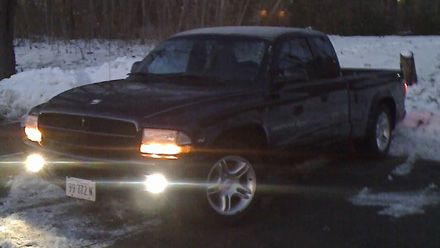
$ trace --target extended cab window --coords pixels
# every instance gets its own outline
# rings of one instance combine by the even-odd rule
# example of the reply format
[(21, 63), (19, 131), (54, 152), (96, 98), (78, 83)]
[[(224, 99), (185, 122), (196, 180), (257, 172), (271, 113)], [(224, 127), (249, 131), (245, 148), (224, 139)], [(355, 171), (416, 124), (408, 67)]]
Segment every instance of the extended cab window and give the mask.
[(294, 40), (289, 40), (282, 43), (278, 57), (278, 64), (279, 76), (288, 81), (304, 81), (314, 74), (311, 67), (309, 66), (313, 59), (312, 55), (306, 40), (304, 39), (292, 39)]
[(331, 43), (327, 37), (314, 37), (308, 39), (311, 48), (314, 56), (314, 65), (318, 74), (317, 77), (322, 78), (329, 79), (337, 77), (340, 75), (340, 69), (338, 61), (337, 56)]

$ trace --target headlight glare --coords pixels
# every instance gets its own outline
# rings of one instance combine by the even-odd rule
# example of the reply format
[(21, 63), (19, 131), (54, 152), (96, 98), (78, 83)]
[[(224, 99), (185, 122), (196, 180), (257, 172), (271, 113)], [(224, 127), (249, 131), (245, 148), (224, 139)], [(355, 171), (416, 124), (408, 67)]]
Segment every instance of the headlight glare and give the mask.
[(35, 172), (39, 172), (44, 166), (46, 162), (42, 156), (38, 154), (33, 154), (28, 156), (25, 163), (27, 171), (37, 173)]
[(146, 176), (146, 179), (144, 183), (146, 187), (146, 190), (151, 193), (156, 194), (162, 193), (167, 187), (169, 183), (168, 182), (166, 178), (161, 174), (154, 174)]

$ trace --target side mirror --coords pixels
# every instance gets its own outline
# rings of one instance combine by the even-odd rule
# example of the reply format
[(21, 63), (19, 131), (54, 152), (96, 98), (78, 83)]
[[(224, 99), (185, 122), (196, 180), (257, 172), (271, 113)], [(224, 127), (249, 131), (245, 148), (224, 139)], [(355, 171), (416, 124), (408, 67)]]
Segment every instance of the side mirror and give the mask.
[(130, 70), (131, 73), (135, 72), (139, 69), (141, 62), (142, 61), (138, 61), (134, 63), (133, 64), (131, 68), (131, 72)]
[(308, 74), (306, 70), (301, 66), (297, 66), (295, 67), (290, 67), (285, 69), (284, 72), (284, 77), (293, 81), (304, 81), (308, 80)]
[(300, 65), (298, 65), (294, 66), (288, 67), (284, 69), (280, 69), (276, 74), (275, 83), (276, 85), (281, 84), (292, 82), (299, 82), (306, 81), (309, 79), (308, 74), (304, 67)]

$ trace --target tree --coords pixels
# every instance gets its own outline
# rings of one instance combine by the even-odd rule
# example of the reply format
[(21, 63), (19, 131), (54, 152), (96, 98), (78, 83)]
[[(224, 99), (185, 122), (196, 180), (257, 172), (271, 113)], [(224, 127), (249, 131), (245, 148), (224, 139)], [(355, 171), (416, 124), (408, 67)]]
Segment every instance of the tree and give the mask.
[(16, 0), (0, 0), (0, 80), (9, 77), (15, 73), (15, 56), (13, 44), (13, 37), (14, 15)]

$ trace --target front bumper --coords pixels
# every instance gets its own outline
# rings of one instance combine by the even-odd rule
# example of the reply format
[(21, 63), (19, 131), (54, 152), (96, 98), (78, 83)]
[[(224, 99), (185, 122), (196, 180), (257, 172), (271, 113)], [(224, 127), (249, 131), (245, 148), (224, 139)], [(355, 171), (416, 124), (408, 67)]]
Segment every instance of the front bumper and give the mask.
[(26, 154), (39, 154), (44, 157), (46, 164), (39, 173), (41, 177), (63, 188), (65, 187), (66, 177), (72, 177), (94, 181), (96, 185), (97, 194), (104, 192), (108, 193), (116, 191), (119, 195), (128, 190), (135, 193), (142, 192), (147, 195), (145, 184), (146, 176), (154, 174), (163, 174), (168, 181), (169, 185), (164, 193), (178, 192), (199, 186), (204, 180), (195, 173), (203, 160), (203, 156), (197, 156), (193, 154), (187, 154), (175, 160), (157, 159), (141, 157), (141, 154), (129, 158), (119, 159), (113, 157), (108, 159), (104, 157), (82, 156), (78, 156), (74, 154), (64, 153), (47, 149), (34, 142), (23, 138), (23, 149)]

